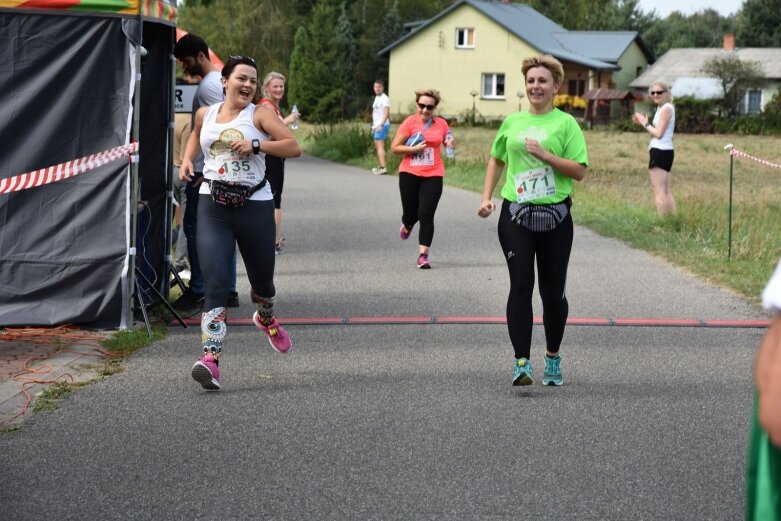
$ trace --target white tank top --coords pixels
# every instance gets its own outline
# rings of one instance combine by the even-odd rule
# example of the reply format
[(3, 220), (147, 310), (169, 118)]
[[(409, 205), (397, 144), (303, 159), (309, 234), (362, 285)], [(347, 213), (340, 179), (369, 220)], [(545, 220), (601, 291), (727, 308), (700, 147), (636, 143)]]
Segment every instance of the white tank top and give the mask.
[(649, 145), (649, 149), (654, 148), (662, 150), (673, 150), (673, 143), (672, 139), (675, 125), (675, 111), (674, 106), (670, 103), (664, 103), (656, 112), (652, 121), (653, 126), (657, 126), (663, 107), (670, 107), (671, 115), (664, 133), (660, 138), (652, 138)]
[[(250, 104), (232, 121), (225, 123), (215, 122), (218, 112), (223, 103), (219, 103), (208, 108), (203, 121), (200, 136), (200, 142), (204, 157), (204, 165), (203, 174), (206, 179), (227, 181), (252, 186), (259, 184), (265, 179), (265, 153), (242, 155), (231, 150), (229, 146), (232, 141), (257, 139), (262, 142), (269, 140), (269, 136), (255, 127), (253, 117), (256, 105)], [(269, 200), (273, 198), (270, 186), (267, 182), (264, 187), (253, 194), (249, 200)], [(203, 194), (210, 194), (208, 183), (203, 182), (198, 193)]]

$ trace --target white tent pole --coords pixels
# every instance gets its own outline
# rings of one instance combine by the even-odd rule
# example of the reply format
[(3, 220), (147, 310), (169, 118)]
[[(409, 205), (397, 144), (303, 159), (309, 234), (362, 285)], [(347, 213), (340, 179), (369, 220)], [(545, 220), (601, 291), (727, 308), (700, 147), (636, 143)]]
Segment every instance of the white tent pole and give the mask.
[[(139, 195), (138, 185), (139, 165), (139, 153), (132, 158), (130, 169), (131, 173), (130, 184), (130, 202), (131, 216), (130, 233), (131, 241), (129, 269), (129, 293), (130, 299), (128, 310), (127, 324), (131, 327), (134, 323), (134, 300), (136, 287), (135, 278), (137, 229), (137, 218)], [(131, 140), (135, 142), (139, 140), (140, 105), (141, 91), (141, 57), (148, 52), (141, 45), (137, 45), (135, 56), (135, 81), (133, 101), (133, 121), (131, 135)]]

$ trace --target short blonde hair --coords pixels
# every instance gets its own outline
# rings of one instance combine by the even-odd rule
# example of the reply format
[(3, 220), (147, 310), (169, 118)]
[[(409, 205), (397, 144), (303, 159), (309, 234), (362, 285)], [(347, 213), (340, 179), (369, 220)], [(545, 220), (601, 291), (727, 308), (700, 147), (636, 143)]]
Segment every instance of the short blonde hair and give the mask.
[(435, 99), (435, 104), (438, 105), (441, 100), (441, 96), (439, 91), (435, 89), (419, 89), (415, 91), (415, 96), (416, 102), (423, 96), (431, 97), (431, 98)]
[(564, 70), (561, 62), (552, 56), (547, 54), (524, 58), (522, 64), (522, 73), (525, 78), (529, 69), (537, 67), (544, 67), (550, 71), (555, 84), (560, 85), (562, 84), (564, 76)]
[(673, 103), (673, 97), (670, 84), (666, 82), (662, 81), (655, 81), (650, 84), (649, 89), (649, 95), (651, 90), (656, 86), (660, 88), (665, 91), (664, 96), (666, 102)]
[(283, 83), (287, 81), (284, 75), (280, 73), (275, 71), (270, 71), (265, 77), (261, 86), (261, 92), (264, 97), (269, 97), (267, 92), (266, 87), (273, 79), (279, 79), (283, 81)]

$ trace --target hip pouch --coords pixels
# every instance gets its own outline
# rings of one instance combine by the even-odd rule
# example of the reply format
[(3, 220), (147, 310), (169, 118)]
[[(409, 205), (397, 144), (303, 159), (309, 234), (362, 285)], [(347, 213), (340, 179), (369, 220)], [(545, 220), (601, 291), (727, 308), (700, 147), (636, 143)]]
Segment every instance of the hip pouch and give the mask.
[(211, 180), (205, 180), (209, 183), (210, 191), (213, 201), (219, 205), (227, 207), (242, 207), (253, 194), (265, 186), (266, 180), (264, 179), (261, 183), (251, 186), (227, 181)]
[(510, 203), (509, 208), (512, 222), (534, 232), (545, 232), (550, 231), (559, 226), (567, 216), (572, 203), (570, 197), (559, 203), (547, 205), (536, 205), (525, 203)]

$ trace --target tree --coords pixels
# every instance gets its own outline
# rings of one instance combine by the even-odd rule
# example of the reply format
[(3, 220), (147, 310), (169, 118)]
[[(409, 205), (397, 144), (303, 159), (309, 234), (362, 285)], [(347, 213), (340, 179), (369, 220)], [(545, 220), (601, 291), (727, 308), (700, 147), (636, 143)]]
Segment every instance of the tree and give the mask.
[(736, 40), (741, 47), (781, 47), (781, 0), (744, 0), (743, 6), (738, 16), (738, 28), (736, 32)]
[(712, 9), (706, 9), (688, 16), (676, 11), (672, 12), (667, 18), (659, 21), (649, 28), (643, 35), (644, 40), (654, 51), (659, 57), (671, 48), (712, 48), (721, 47), (723, 35), (734, 27), (734, 23), (722, 16), (716, 11)]
[(725, 57), (717, 56), (706, 61), (701, 71), (709, 76), (717, 79), (722, 87), (723, 97), (719, 104), (724, 111), (726, 115), (733, 116), (738, 114), (740, 101), (746, 90), (753, 88), (760, 88), (765, 82), (764, 74), (762, 66), (759, 62), (748, 60), (742, 60), (733, 54)]
[(290, 65), (290, 81), (289, 98), (296, 103), (309, 120), (315, 122), (333, 122), (343, 118), (346, 99), (352, 80), (348, 75), (352, 69), (347, 61), (354, 51), (351, 47), (349, 22), (338, 31), (332, 30), (332, 22), (338, 18), (342, 24), (347, 18), (343, 10), (339, 13), (336, 6), (327, 0), (319, 0), (311, 12), (307, 23), (302, 24), (296, 32)]
[(259, 68), (258, 73), (261, 80), (266, 73), (273, 69), (287, 75), (294, 26), (290, 21), (296, 17), (286, 2), (278, 0), (198, 0), (188, 0), (184, 7), (179, 9), (177, 17), (178, 25), (189, 32), (195, 33), (203, 37), (214, 52), (225, 61), (229, 55), (236, 54), (248, 55), (254, 58)]

